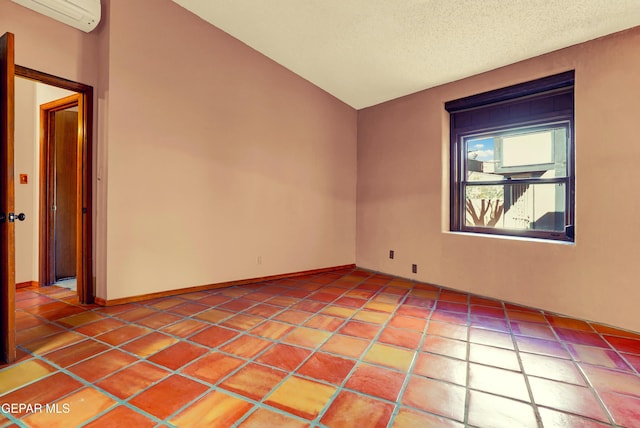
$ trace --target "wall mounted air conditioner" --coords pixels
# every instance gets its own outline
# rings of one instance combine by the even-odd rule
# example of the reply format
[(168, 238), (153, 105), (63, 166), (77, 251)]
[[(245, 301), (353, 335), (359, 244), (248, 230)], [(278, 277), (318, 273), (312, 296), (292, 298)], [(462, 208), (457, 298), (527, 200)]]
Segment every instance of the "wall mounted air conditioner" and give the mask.
[(98, 24), (101, 18), (101, 5), (100, 0), (11, 0), (14, 2), (28, 8), (66, 24), (86, 32), (92, 31)]

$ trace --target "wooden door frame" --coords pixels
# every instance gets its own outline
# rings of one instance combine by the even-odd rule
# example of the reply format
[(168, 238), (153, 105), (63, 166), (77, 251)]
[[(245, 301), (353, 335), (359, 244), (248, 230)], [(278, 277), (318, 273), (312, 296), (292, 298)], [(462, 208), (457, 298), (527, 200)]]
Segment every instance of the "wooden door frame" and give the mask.
[[(56, 142), (53, 134), (55, 117), (55, 113), (74, 107), (78, 107), (78, 112), (83, 111), (83, 99), (78, 93), (40, 105), (40, 153), (39, 228), (39, 285), (49, 285), (55, 283), (55, 237), (54, 233), (55, 213), (51, 208), (55, 203), (56, 196), (55, 163), (55, 148)], [(81, 209), (82, 195), (78, 190), (82, 188), (78, 184), (76, 194), (76, 211), (76, 270), (82, 262), (81, 247), (81, 236), (82, 218)], [(78, 113), (78, 130), (76, 142), (76, 154), (80, 146), (84, 127), (84, 118)], [(77, 161), (75, 173), (77, 183), (81, 183), (82, 177), (82, 165)]]
[[(93, 87), (61, 78), (25, 67), (15, 65), (15, 76), (76, 92), (78, 100), (78, 116), (77, 177), (77, 201), (81, 201), (77, 206), (76, 243), (76, 268), (78, 301), (83, 304), (90, 304), (94, 301), (93, 278), (92, 225), (93, 214), (92, 203), (92, 140), (93, 118)], [(43, 253), (46, 249), (46, 244), (43, 240), (43, 218), (46, 205), (46, 199), (43, 206), (42, 194), (47, 188), (47, 182), (42, 170), (43, 165), (41, 161), (40, 170), (40, 197), (39, 280), (42, 284), (46, 284), (43, 267), (43, 262), (46, 258), (46, 253), (43, 259)], [(42, 160), (45, 143), (42, 137), (44, 124), (41, 120), (40, 156)]]

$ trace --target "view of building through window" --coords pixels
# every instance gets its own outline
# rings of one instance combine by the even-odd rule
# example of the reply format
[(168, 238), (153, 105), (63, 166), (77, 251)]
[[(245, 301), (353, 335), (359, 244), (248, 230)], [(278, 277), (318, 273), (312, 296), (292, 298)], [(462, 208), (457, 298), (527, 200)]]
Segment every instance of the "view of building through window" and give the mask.
[(567, 134), (565, 126), (538, 129), (533, 131), (497, 134), (469, 137), (464, 139), (466, 158), (465, 206), (466, 212), (465, 222), (467, 226), (515, 229), (532, 229), (556, 231), (563, 231), (565, 224), (564, 220), (566, 184), (552, 179), (567, 178)]

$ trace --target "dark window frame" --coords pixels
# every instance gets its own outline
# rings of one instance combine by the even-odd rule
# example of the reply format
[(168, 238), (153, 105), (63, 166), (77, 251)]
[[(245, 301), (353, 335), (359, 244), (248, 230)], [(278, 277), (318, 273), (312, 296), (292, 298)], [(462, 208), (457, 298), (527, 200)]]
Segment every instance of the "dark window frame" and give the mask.
[[(456, 232), (467, 232), (484, 234), (512, 236), (574, 242), (575, 200), (574, 82), (575, 78), (574, 70), (548, 77), (447, 102), (444, 107), (450, 114), (450, 230)], [(508, 229), (465, 225), (466, 210), (465, 203), (466, 168), (465, 138), (474, 135), (509, 132), (518, 129), (544, 128), (562, 122), (568, 127), (567, 144), (567, 179), (559, 180), (566, 183), (564, 223), (566, 228), (562, 231)], [(525, 181), (542, 183), (555, 181), (547, 179), (534, 179)], [(499, 181), (495, 184), (506, 184)]]

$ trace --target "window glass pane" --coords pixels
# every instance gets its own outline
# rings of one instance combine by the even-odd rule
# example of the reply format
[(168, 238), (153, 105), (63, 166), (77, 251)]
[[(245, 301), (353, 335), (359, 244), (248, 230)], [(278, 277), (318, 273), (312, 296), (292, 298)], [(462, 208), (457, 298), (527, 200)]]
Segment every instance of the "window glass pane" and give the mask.
[(499, 181), (508, 179), (555, 178), (567, 176), (567, 128), (562, 126), (531, 132), (515, 132), (464, 138), (465, 162), (465, 173), (466, 181)]
[(565, 196), (566, 188), (565, 183), (524, 184), (507, 183), (498, 185), (466, 185), (465, 200), (465, 227), (486, 227), (519, 230), (564, 231), (565, 223)]
[(466, 210), (465, 225), (469, 227), (492, 227), (503, 228), (504, 220), (503, 212), (504, 204), (504, 185), (468, 185), (466, 188), (465, 208)]
[(554, 162), (552, 133), (549, 131), (540, 132), (510, 136), (505, 136), (502, 140), (503, 147), (502, 166), (506, 167), (531, 165), (551, 163)]
[(512, 179), (523, 178), (551, 178), (567, 176), (567, 138), (568, 134), (565, 126), (532, 132), (503, 135), (495, 138), (495, 150), (496, 154), (495, 167), (495, 173)]
[(495, 174), (495, 163), (494, 136), (480, 137), (466, 138), (464, 142), (466, 158), (466, 181), (497, 181), (505, 179), (504, 175)]

